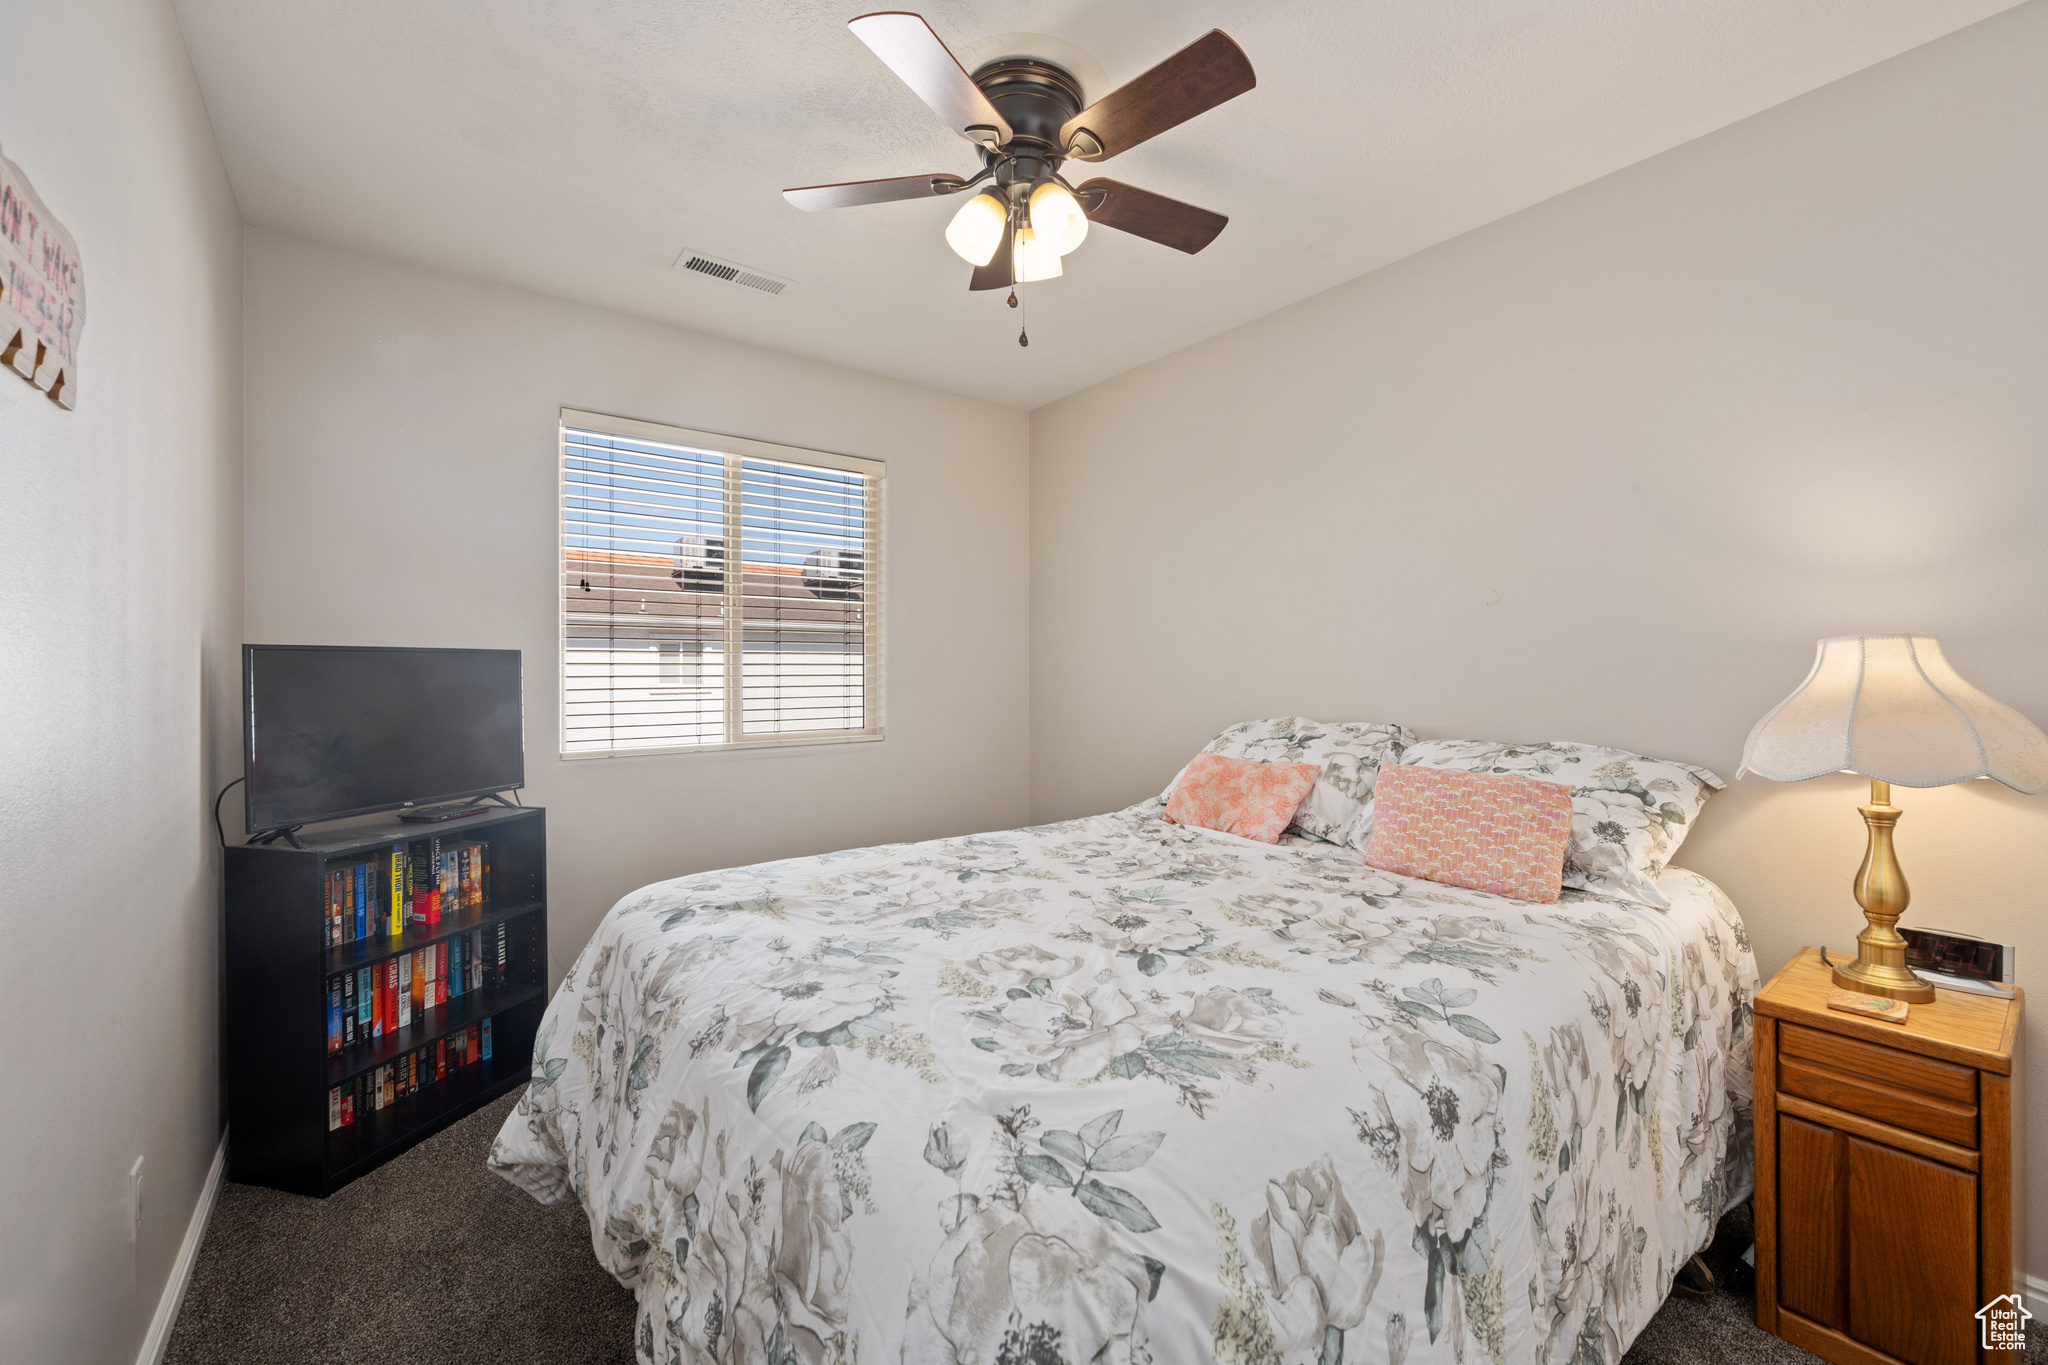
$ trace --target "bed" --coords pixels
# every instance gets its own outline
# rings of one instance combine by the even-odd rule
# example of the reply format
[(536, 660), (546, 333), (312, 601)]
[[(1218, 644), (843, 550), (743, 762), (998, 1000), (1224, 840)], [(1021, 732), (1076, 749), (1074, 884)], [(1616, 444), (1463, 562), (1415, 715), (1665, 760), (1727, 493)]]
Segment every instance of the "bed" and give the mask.
[(1668, 911), (1575, 891), (1544, 907), (1376, 872), (1353, 849), (1292, 834), (1275, 846), (1164, 822), (1157, 799), (1116, 813), (1022, 830), (829, 854), (680, 878), (636, 890), (613, 907), (555, 994), (537, 1038), (531, 1085), (495, 1140), (492, 1168), (543, 1203), (575, 1198), (588, 1213), (596, 1256), (638, 1298), (637, 1359), (662, 1364), (1052, 1365), (1056, 1362), (1615, 1362), (1663, 1299), (1676, 1272), (1750, 1186), (1750, 1002), (1758, 980), (1744, 925), (1728, 898), (1695, 872), (1663, 872)]

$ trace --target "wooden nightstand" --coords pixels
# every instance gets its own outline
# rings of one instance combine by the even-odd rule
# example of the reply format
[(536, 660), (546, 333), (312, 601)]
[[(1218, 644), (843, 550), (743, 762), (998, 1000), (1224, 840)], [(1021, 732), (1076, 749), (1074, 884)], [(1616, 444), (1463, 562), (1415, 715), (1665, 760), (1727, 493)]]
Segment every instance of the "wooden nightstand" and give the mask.
[(1828, 1010), (1831, 976), (1815, 948), (1806, 948), (1777, 974), (1755, 999), (1756, 1299), (1758, 1325), (1839, 1365), (1971, 1365), (1979, 1361), (2018, 1365), (2022, 1353), (1980, 1350), (1979, 1308), (2016, 1290), (2015, 1271), (2024, 1265), (2025, 1232), (2021, 1025), (2023, 1002), (1940, 989), (1933, 1004), (1914, 1004), (1903, 1026)]

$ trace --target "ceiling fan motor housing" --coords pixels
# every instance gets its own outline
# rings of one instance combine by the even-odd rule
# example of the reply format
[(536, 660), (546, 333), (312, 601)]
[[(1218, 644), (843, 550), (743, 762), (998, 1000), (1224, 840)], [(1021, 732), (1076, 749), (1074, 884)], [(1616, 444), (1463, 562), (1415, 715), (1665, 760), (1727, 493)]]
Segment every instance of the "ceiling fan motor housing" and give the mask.
[(1071, 74), (1061, 68), (1033, 58), (1016, 57), (989, 62), (973, 72), (973, 81), (1012, 129), (1014, 137), (1000, 149), (1000, 156), (1012, 159), (1010, 166), (996, 165), (997, 184), (1007, 190), (1014, 184), (1026, 188), (1056, 172), (1064, 155), (1061, 127), (1083, 108), (1081, 86)]

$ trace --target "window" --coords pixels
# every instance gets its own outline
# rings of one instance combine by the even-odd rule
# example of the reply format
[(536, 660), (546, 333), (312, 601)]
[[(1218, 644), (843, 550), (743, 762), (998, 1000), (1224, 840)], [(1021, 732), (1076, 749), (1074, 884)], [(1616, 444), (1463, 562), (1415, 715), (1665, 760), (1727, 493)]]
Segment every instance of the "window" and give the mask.
[(881, 529), (884, 464), (564, 409), (562, 416), (562, 754), (589, 756), (880, 739)]

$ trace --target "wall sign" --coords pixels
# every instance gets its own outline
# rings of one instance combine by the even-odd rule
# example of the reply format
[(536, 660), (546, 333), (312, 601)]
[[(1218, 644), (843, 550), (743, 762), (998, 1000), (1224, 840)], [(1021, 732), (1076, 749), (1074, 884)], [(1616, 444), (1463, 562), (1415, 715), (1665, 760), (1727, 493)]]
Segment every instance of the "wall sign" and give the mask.
[(67, 409), (75, 407), (77, 381), (76, 354), (86, 312), (82, 271), (75, 241), (42, 203), (19, 167), (0, 155), (0, 361), (46, 392), (51, 399)]

